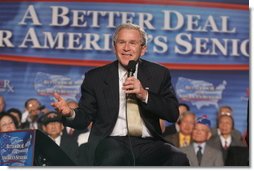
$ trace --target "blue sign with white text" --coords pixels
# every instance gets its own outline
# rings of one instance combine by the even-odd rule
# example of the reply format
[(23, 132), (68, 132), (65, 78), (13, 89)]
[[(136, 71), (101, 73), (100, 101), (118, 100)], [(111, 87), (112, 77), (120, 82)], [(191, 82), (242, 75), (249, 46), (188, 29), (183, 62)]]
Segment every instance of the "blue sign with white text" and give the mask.
[(0, 165), (3, 166), (33, 166), (33, 156), (34, 142), (35, 136), (34, 131), (29, 131), (23, 130), (25, 131), (5, 132), (1, 132), (0, 135), (0, 157), (1, 155), (0, 161)]

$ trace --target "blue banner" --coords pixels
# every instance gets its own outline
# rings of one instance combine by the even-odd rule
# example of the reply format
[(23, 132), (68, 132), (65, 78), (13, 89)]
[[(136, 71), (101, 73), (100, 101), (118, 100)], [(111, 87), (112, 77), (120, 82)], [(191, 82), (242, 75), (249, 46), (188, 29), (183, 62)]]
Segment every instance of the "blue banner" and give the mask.
[(24, 103), (29, 98), (38, 98), (47, 108), (52, 109), (50, 103), (54, 100), (51, 93), (58, 92), (66, 99), (73, 99), (78, 101), (80, 97), (80, 86), (85, 76), (85, 72), (95, 67), (100, 66), (115, 60), (115, 56), (112, 50), (112, 34), (118, 24), (129, 21), (143, 27), (149, 35), (148, 50), (143, 58), (163, 65), (170, 69), (172, 75), (172, 79), (179, 101), (189, 104), (192, 111), (198, 115), (207, 114), (212, 121), (212, 125), (215, 126), (216, 111), (220, 105), (228, 105), (232, 107), (236, 128), (244, 133), (247, 123), (247, 102), (249, 98), (249, 60), (250, 56), (249, 39), (249, 9), (247, 0), (225, 0), (197, 1), (193, 0), (163, 1), (151, 0), (147, 1), (139, 0), (129, 2), (128, 0), (106, 0), (102, 2), (98, 0), (52, 1), (43, 0), (39, 1), (28, 0), (0, 1), (0, 94), (6, 98), (6, 109), (14, 107), (24, 110)]
[(1, 152), (0, 165), (3, 166), (33, 166), (33, 152), (34, 148), (35, 132), (31, 130), (22, 130), (24, 131), (6, 132), (1, 132), (0, 135), (0, 154)]
[(249, 12), (240, 5), (233, 9), (227, 8), (221, 4), (221, 8), (211, 7), (201, 7), (193, 5), (186, 6), (179, 4), (170, 4), (166, 5), (158, 3), (154, 4), (109, 3), (75, 2), (24, 2), (20, 3), (6, 2), (0, 4), (0, 14), (1, 18), (0, 30), (0, 34), (2, 38), (0, 44), (0, 56), (9, 55), (9, 58), (16, 56), (20, 58), (25, 56), (36, 58), (83, 60), (106, 61), (110, 61), (114, 60), (114, 55), (112, 52), (112, 38), (111, 36), (117, 25), (129, 21), (137, 24), (144, 28), (149, 35), (149, 46), (145, 59), (163, 63), (216, 64), (248, 64), (249, 60)]

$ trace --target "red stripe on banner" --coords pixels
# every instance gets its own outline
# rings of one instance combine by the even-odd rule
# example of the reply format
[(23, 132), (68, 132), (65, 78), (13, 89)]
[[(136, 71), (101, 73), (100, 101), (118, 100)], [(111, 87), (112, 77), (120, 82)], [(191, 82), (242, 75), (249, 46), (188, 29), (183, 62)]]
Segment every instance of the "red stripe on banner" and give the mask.
[(118, 0), (36, 0), (38, 1), (32, 0), (7, 0), (9, 1), (4, 0), (0, 0), (0, 2), (87, 2), (106, 3), (116, 3), (141, 4), (145, 4), (164, 5), (168, 5), (187, 6), (203, 7), (208, 8), (221, 8), (226, 9), (245, 10), (249, 10), (249, 6), (248, 5), (236, 4), (223, 3), (222, 1), (221, 3), (215, 2), (204, 2), (196, 1), (198, 2), (193, 1), (171, 0), (120, 0), (122, 1)]
[(245, 64), (179, 64), (175, 63), (171, 64), (167, 63), (160, 63), (163, 65), (168, 68), (175, 70), (240, 70), (244, 71), (249, 70), (249, 65)]
[[(109, 63), (112, 61), (105, 61), (101, 60), (99, 61), (95, 60), (91, 60), (65, 59), (56, 59), (48, 58), (32, 57), (14, 56), (4, 55), (0, 56), (0, 60), (8, 61), (21, 62), (34, 63), (49, 64), (62, 65), (85, 66), (89, 66), (96, 67), (104, 65)], [(247, 64), (196, 64), (188, 64), (168, 63), (161, 63), (159, 64), (163, 65), (168, 68), (175, 70), (249, 70), (249, 65)]]

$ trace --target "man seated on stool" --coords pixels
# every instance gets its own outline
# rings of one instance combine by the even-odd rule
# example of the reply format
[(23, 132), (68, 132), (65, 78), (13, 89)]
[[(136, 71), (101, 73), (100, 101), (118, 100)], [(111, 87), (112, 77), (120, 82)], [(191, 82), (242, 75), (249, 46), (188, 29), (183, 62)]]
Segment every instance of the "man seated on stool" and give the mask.
[[(75, 128), (86, 128), (91, 122), (93, 123), (87, 145), (88, 150), (87, 157), (89, 165), (110, 166), (142, 166), (146, 165), (161, 166), (177, 166), (190, 165), (186, 155), (173, 146), (163, 141), (159, 120), (163, 119), (174, 123), (178, 117), (178, 103), (171, 81), (171, 77), (168, 69), (155, 63), (139, 59), (144, 55), (147, 50), (147, 35), (142, 28), (137, 25), (129, 23), (125, 23), (117, 27), (115, 33), (112, 38), (113, 42), (113, 47), (117, 60), (107, 65), (90, 70), (85, 74), (85, 78), (81, 86), (81, 97), (79, 103), (79, 107), (73, 110), (67, 104), (65, 100), (58, 94), (54, 94), (56, 101), (51, 104), (65, 117), (65, 125)], [(131, 117), (136, 116), (137, 120)]]

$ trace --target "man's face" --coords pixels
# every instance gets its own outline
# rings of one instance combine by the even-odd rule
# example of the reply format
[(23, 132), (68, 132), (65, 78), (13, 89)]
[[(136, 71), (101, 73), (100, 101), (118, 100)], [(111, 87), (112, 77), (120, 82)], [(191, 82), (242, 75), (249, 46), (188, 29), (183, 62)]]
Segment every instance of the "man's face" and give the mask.
[(40, 103), (39, 105), (38, 101), (34, 100), (32, 100), (28, 102), (27, 109), (29, 113), (29, 117), (33, 118), (36, 117), (37, 117), (40, 112), (39, 107), (40, 109)]
[(142, 39), (140, 34), (139, 31), (131, 29), (126, 29), (124, 28), (119, 31), (117, 39), (115, 43), (115, 53), (119, 62), (125, 67), (127, 66), (130, 60), (136, 60), (136, 61), (142, 56), (143, 56), (146, 50), (146, 46), (141, 46), (141, 41)]
[(222, 116), (221, 116), (219, 120), (219, 129), (222, 135), (230, 135), (233, 127), (232, 118), (231, 120), (230, 116), (224, 116), (226, 115)]
[(56, 138), (60, 135), (63, 129), (63, 124), (59, 122), (52, 122), (48, 123), (49, 124), (43, 126), (43, 130), (51, 137), (55, 139)]
[(209, 134), (210, 132), (208, 126), (207, 126), (203, 124), (198, 123), (196, 124), (195, 125), (195, 126), (193, 130), (192, 137), (193, 141), (198, 142), (196, 143), (201, 143), (206, 142), (209, 138), (210, 134)]
[(185, 135), (191, 135), (191, 133), (192, 133), (195, 122), (195, 117), (192, 115), (187, 115), (185, 116), (184, 116), (180, 123), (179, 128), (180, 128), (180, 132)]

